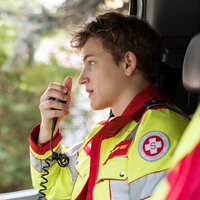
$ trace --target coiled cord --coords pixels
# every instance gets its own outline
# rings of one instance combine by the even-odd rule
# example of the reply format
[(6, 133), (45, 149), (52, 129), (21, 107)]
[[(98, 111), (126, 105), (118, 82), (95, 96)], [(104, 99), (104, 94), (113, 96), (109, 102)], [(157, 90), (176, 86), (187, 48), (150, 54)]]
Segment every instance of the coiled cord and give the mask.
[(44, 160), (47, 165), (42, 167), (42, 171), (46, 172), (40, 176), (44, 181), (40, 183), (40, 186), (43, 187), (43, 188), (39, 190), (39, 193), (43, 196), (38, 197), (37, 200), (39, 200), (46, 197), (46, 194), (43, 192), (48, 188), (44, 185), (49, 181), (44, 177), (50, 174), (49, 173), (48, 169), (50, 166), (50, 162), (56, 160), (56, 161), (60, 167), (67, 167), (69, 164), (69, 157), (66, 156), (66, 154), (58, 153), (53, 151), (53, 144), (52, 146), (53, 134), (55, 129), (56, 123), (58, 118), (57, 117), (53, 118), (52, 129), (51, 135), (50, 146), (52, 154), (52, 159), (48, 158), (47, 158)]
[(50, 173), (49, 172), (47, 169), (51, 166), (50, 165), (49, 161), (51, 161), (51, 159), (47, 158), (46, 157), (45, 162), (47, 165), (42, 167), (42, 169), (45, 173), (41, 175), (41, 177), (44, 181), (40, 183), (40, 186), (43, 187), (43, 188), (39, 190), (39, 193), (43, 196), (38, 197), (37, 199), (39, 200), (43, 198), (45, 198), (46, 195), (42, 192), (44, 191), (48, 188), (44, 185), (49, 181), (44, 177), (46, 176)]
[(56, 160), (56, 161), (60, 167), (67, 167), (69, 164), (69, 157), (66, 156), (66, 154), (62, 154), (62, 153), (59, 154), (53, 151), (52, 140), (53, 136), (53, 132), (54, 132), (57, 121), (58, 118), (57, 117), (53, 118), (52, 129), (52, 130), (50, 143), (52, 155), (52, 160)]

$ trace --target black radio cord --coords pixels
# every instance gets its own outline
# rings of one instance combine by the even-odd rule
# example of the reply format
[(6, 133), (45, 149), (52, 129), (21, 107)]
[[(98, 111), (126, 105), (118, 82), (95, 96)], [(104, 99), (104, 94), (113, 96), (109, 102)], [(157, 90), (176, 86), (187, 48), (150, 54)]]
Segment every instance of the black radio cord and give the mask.
[[(56, 160), (56, 161), (60, 167), (67, 167), (69, 164), (69, 157), (66, 156), (66, 154), (58, 153), (53, 151), (53, 144), (52, 146), (53, 135), (57, 121), (58, 117), (55, 117), (54, 119), (53, 117), (51, 137), (50, 144), (50, 146), (52, 154), (52, 158), (47, 158), (44, 160), (46, 164), (46, 165), (42, 167), (42, 171), (46, 172), (42, 174), (41, 177), (44, 181), (40, 183), (40, 186), (43, 188), (39, 190), (39, 193), (43, 196), (38, 197), (37, 199), (39, 200), (45, 197), (46, 196), (44, 192), (47, 188), (45, 185), (49, 181), (44, 177), (50, 174), (49, 173), (48, 169), (50, 166), (50, 162)], [(58, 99), (52, 98), (54, 100), (59, 102), (66, 103), (66, 101), (63, 101)]]

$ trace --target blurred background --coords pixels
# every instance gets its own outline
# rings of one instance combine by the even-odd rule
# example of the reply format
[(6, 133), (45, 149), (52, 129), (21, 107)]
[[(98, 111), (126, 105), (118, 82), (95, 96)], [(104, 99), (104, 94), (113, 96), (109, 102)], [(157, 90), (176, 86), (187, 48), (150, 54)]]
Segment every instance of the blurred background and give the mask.
[(73, 79), (73, 89), (72, 93), (73, 97), (70, 110), (71, 114), (65, 118), (61, 124), (62, 134), (64, 138), (63, 143), (66, 145), (70, 145), (80, 141), (87, 135), (95, 123), (109, 115), (109, 110), (95, 112), (90, 109), (88, 100), (83, 87), (77, 85), (77, 81), (81, 68), (78, 56), (70, 49), (69, 42), (70, 38), (69, 29), (69, 25), (78, 23), (92, 19), (99, 14), (114, 10), (118, 12), (128, 14), (128, 0), (0, 0), (0, 193), (10, 192), (20, 190), (32, 188), (30, 176), (29, 149), (29, 136), (30, 132), (35, 125), (40, 122), (39, 99), (48, 86), (50, 82), (54, 82), (63, 83), (65, 76), (71, 76)]

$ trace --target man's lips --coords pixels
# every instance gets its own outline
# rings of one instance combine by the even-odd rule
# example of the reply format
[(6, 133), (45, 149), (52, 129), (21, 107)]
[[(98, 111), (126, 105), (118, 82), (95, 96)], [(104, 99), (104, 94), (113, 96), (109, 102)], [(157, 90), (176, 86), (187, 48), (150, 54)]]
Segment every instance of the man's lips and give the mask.
[(86, 92), (89, 93), (89, 98), (91, 95), (94, 91), (92, 90), (88, 90), (87, 88)]

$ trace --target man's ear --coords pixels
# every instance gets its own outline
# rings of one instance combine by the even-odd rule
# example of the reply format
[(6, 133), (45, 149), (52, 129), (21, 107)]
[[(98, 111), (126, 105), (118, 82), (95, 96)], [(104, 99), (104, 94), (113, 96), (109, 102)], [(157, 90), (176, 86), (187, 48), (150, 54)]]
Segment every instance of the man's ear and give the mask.
[(127, 76), (131, 76), (134, 71), (135, 71), (137, 62), (137, 58), (135, 54), (133, 52), (129, 51), (127, 52), (126, 53), (124, 59), (126, 67), (125, 68), (125, 73)]

